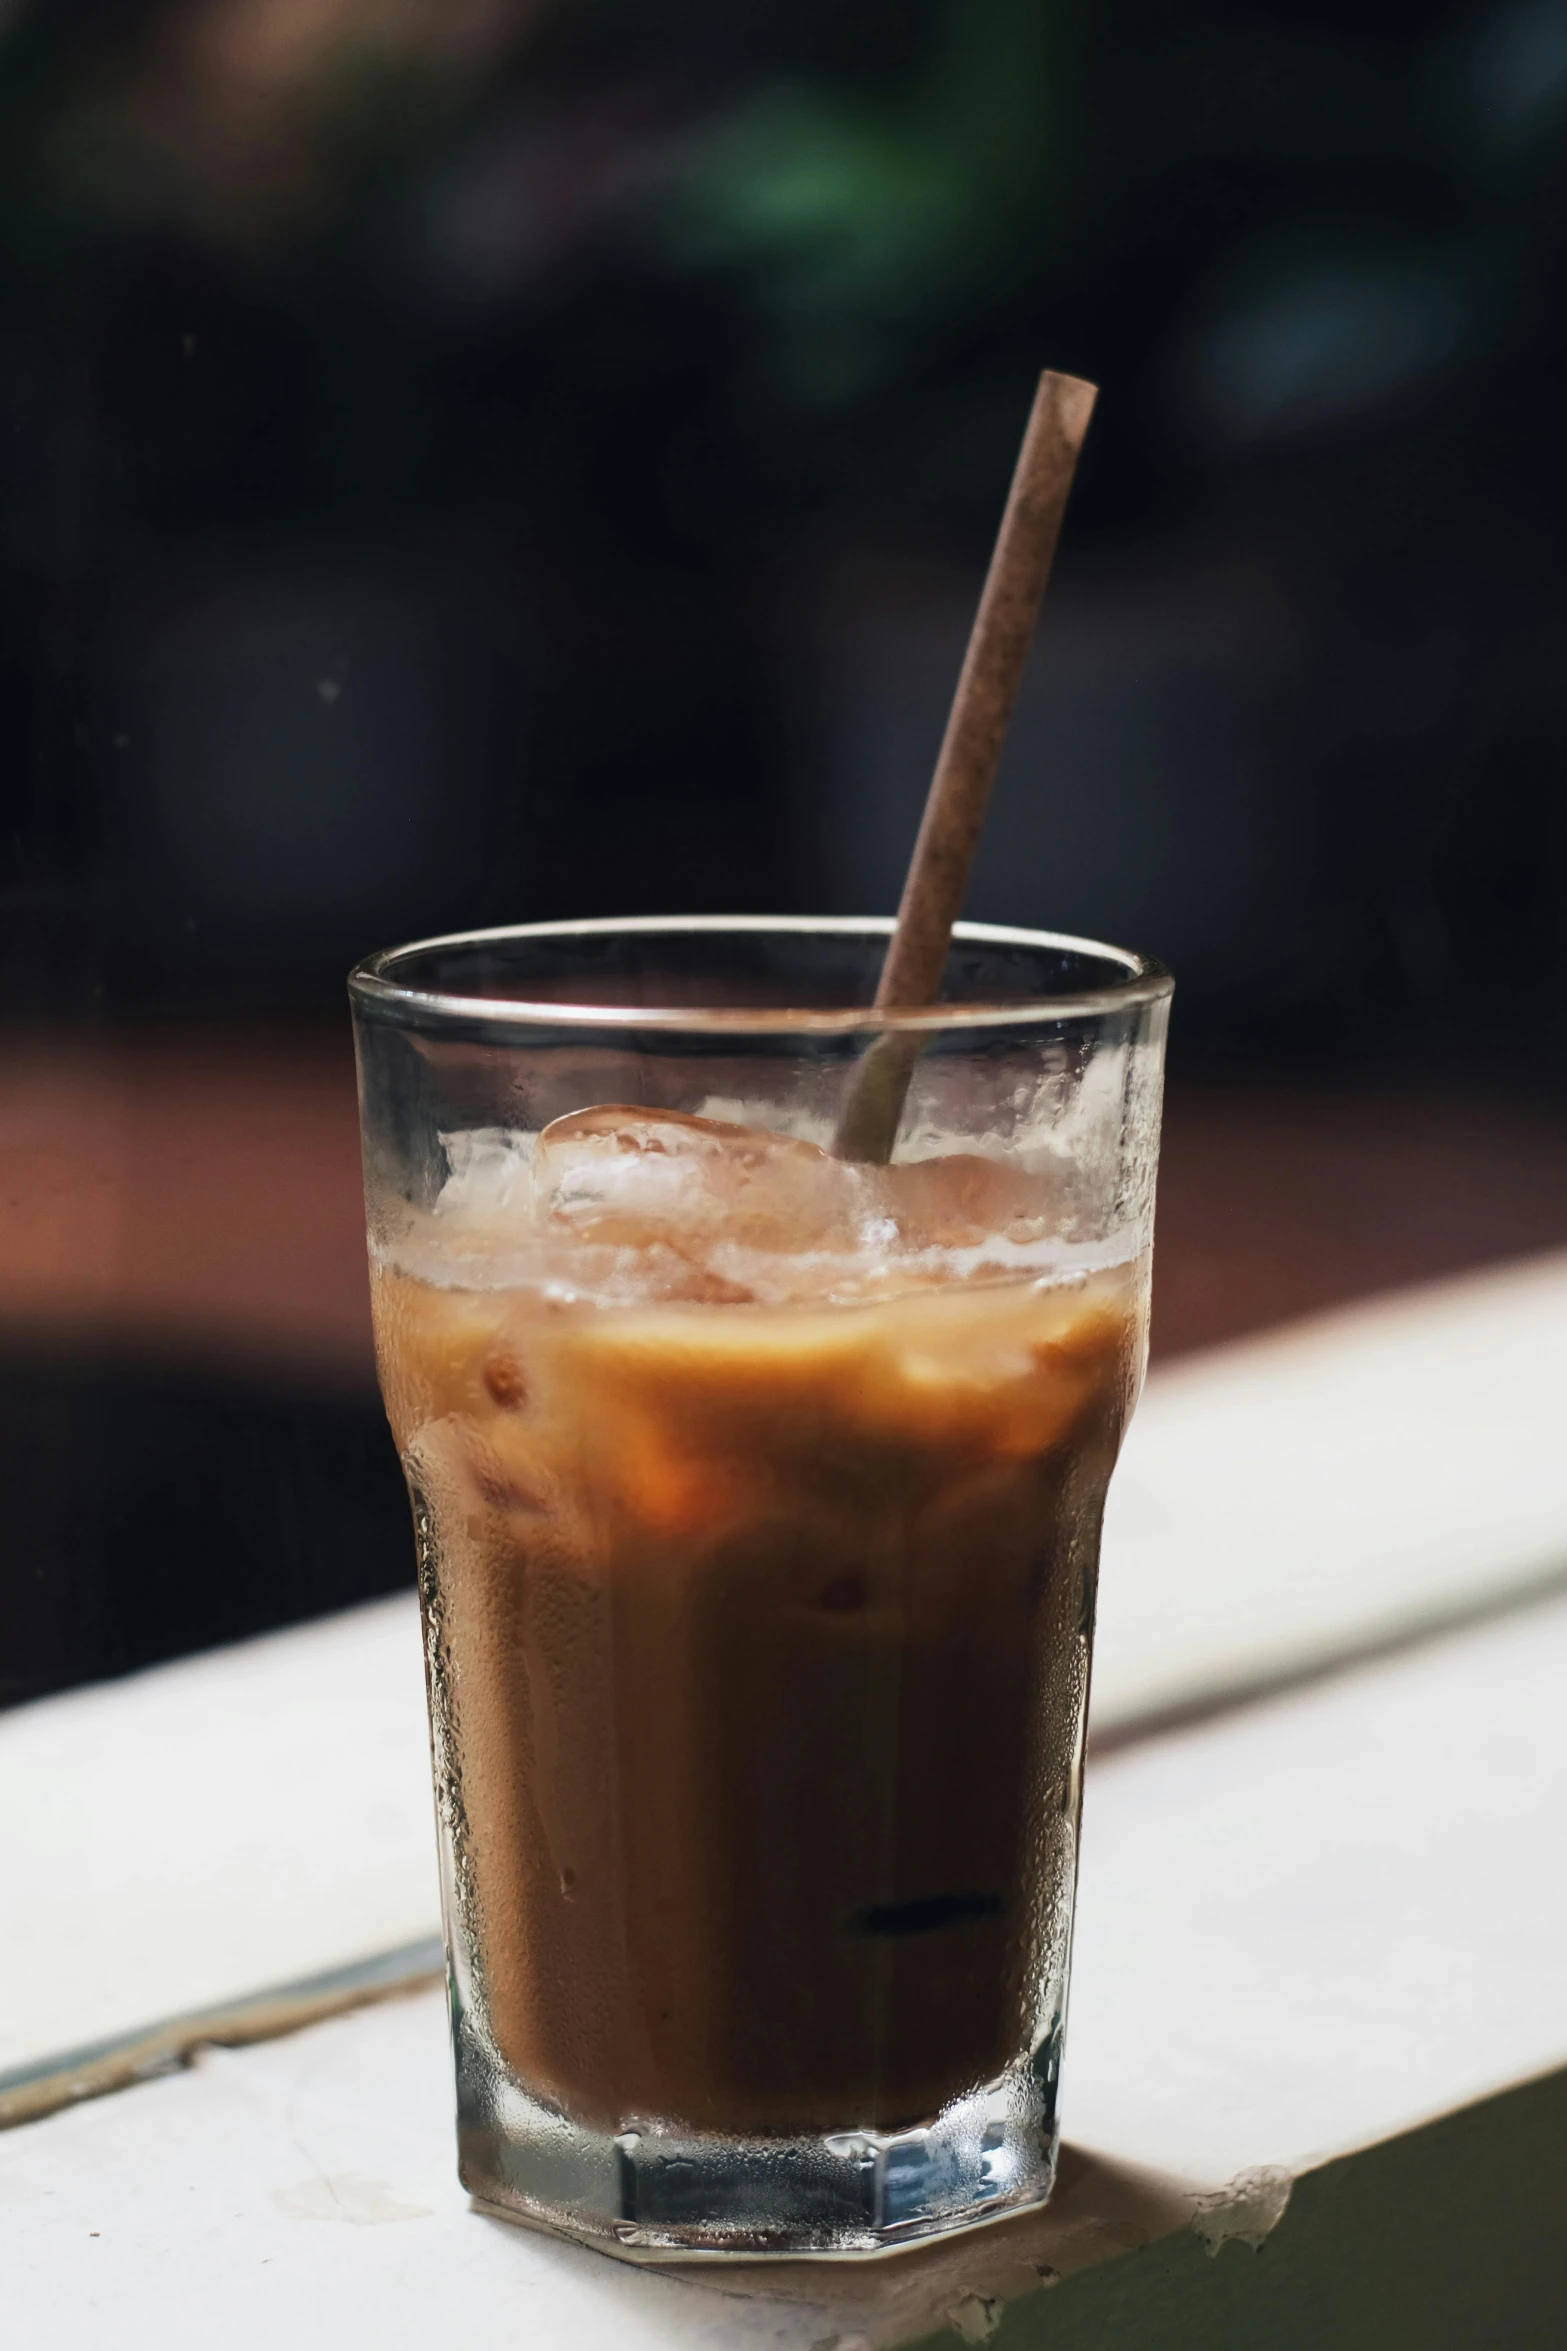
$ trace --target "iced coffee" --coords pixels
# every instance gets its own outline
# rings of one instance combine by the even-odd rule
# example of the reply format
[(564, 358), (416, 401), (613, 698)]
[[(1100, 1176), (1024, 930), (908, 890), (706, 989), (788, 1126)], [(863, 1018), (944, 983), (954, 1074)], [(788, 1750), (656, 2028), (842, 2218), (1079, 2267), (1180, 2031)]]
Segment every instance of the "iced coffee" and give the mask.
[(543, 2111), (603, 2137), (651, 2128), (748, 2140), (913, 2129), (1051, 2046), (1064, 1996), (1094, 1578), (1104, 1492), (1140, 1371), (1145, 1270), (1138, 1235), (1081, 1240), (1052, 1163), (944, 1146), (885, 1168), (846, 1164), (810, 1134), (770, 1131), (754, 1118), (603, 1105), (529, 1132), (497, 1126), (448, 1134), (429, 1197), (381, 1221), (372, 1255), (382, 1384), (416, 1508), (438, 1781), (465, 2001), (494, 2063)]

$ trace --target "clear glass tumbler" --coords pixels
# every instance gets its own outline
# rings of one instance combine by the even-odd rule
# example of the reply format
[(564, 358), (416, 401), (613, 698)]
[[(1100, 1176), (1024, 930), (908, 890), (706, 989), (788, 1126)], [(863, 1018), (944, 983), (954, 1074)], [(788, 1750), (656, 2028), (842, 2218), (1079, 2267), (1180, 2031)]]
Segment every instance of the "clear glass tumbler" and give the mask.
[[(374, 957), (352, 976), (380, 1378), (414, 1505), (442, 1861), (462, 2180), (482, 2203), (634, 2256), (878, 2251), (1042, 2200), (1053, 2177), (1099, 1532), (1107, 1482), (1142, 1375), (1168, 976), (1147, 958), (1053, 935), (962, 925), (939, 1007), (896, 1017), (869, 1011), (889, 925), (867, 921), (683, 921), (560, 924), (433, 940)], [(911, 1079), (891, 1164), (860, 1164), (831, 1149), (860, 1056), (887, 1032)]]

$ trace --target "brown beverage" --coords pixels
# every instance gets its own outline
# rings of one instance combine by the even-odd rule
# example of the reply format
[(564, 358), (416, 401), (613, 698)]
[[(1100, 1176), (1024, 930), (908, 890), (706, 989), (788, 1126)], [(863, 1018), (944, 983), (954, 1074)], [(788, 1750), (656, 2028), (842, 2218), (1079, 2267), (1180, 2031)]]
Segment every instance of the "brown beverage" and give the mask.
[(530, 1161), (514, 1137), (473, 1137), (437, 1210), (380, 1253), (374, 1286), (383, 1384), (419, 1520), (438, 1773), (479, 2022), (520, 2084), (578, 2121), (614, 2131), (644, 2116), (748, 2136), (910, 2125), (996, 2075), (1043, 2036), (1065, 1971), (1093, 1579), (1104, 1493), (1141, 1364), (1138, 1268), (1072, 1263), (1043, 1179), (964, 1153), (883, 1169), (848, 1168), (810, 1144), (671, 1114), (604, 1109), (556, 1122)]

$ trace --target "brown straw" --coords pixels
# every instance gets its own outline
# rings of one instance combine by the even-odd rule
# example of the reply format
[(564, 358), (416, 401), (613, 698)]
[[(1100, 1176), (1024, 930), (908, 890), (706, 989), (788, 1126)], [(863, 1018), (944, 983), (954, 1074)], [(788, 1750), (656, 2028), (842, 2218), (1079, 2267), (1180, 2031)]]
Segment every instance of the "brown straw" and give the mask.
[[(1048, 578), (1074, 473), (1096, 398), (1096, 386), (1049, 370), (1041, 377), (917, 837), (897, 919), (875, 994), (876, 1009), (913, 1009), (935, 1002), (1042, 597)], [(865, 1052), (850, 1082), (834, 1145), (842, 1158), (883, 1164), (890, 1159), (919, 1043), (919, 1038), (887, 1031)]]

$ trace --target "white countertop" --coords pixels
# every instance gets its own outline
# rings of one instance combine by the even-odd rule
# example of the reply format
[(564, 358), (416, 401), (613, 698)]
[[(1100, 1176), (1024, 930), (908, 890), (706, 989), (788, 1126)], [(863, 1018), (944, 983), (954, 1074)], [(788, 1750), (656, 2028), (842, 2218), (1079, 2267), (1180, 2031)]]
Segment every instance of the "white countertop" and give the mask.
[[(438, 1918), (419, 1639), (412, 1595), (0, 1716), (0, 1853), (10, 1910), (0, 1949), (0, 2121), (59, 2094), (60, 2055), (100, 2049), (97, 2079), (179, 2043), (193, 2014), (209, 2034), (275, 2026), (277, 1986), (300, 1987), (293, 2014), (342, 2000), (341, 1973), (396, 1950), (405, 1969), (431, 1965)], [(1347, 1311), (1183, 1362), (1151, 1379), (1112, 1487), (1106, 1530), (1091, 1723), (1095, 1742), (1127, 1740), (1185, 1711), (1488, 1609), (1567, 1575), (1567, 1255), (1555, 1255)]]
[[(1007, 2303), (1196, 2217), (1207, 2239), (1268, 2228), (1300, 2172), (1567, 2063), (1567, 1894), (1560, 1859), (1567, 1753), (1567, 1256), (1388, 1300), (1182, 1364), (1152, 1380), (1116, 1481), (1107, 1531), (1064, 2112), (1071, 2151), (1049, 2212), (888, 2264), (648, 2275), (473, 2214), (455, 2181), (443, 2002), (421, 1989), (246, 2048), (205, 2049), (189, 2069), (0, 2130), (0, 2257), (7, 2342), (54, 2351), (361, 2344), (634, 2351), (676, 2341), (727, 2351), (861, 2351), (949, 2326), (977, 2341)], [(254, 2038), (430, 1964), (437, 1913), (417, 1624), (410, 1597), (0, 1717), (0, 1849), (8, 1907), (0, 1949), (0, 2120), (125, 2075), (211, 2036)]]
[(1187, 2222), (1195, 2195), (1243, 2181), (1230, 2225), (1267, 2227), (1299, 2171), (1502, 2087), (1567, 2065), (1567, 1888), (1558, 1858), (1567, 1775), (1567, 1599), (1559, 1598), (1100, 1760), (1091, 1768), (1064, 2101), (1070, 2158), (1062, 2197), (1044, 2214), (977, 2234), (942, 2252), (826, 2272), (821, 2264), (649, 2274), (472, 2213), (455, 2182), (444, 2012), (438, 1992), (397, 1998), (252, 2049), (208, 2051), (188, 2070), (0, 2134), (0, 2211), (10, 2340), (55, 2351), (200, 2351), (459, 2342), (469, 2351), (641, 2351), (676, 2344), (726, 2351), (812, 2351), (909, 2341), (946, 2324), (977, 2340), (1006, 2303), (1045, 2290), (1040, 2271), (1066, 2272)]

